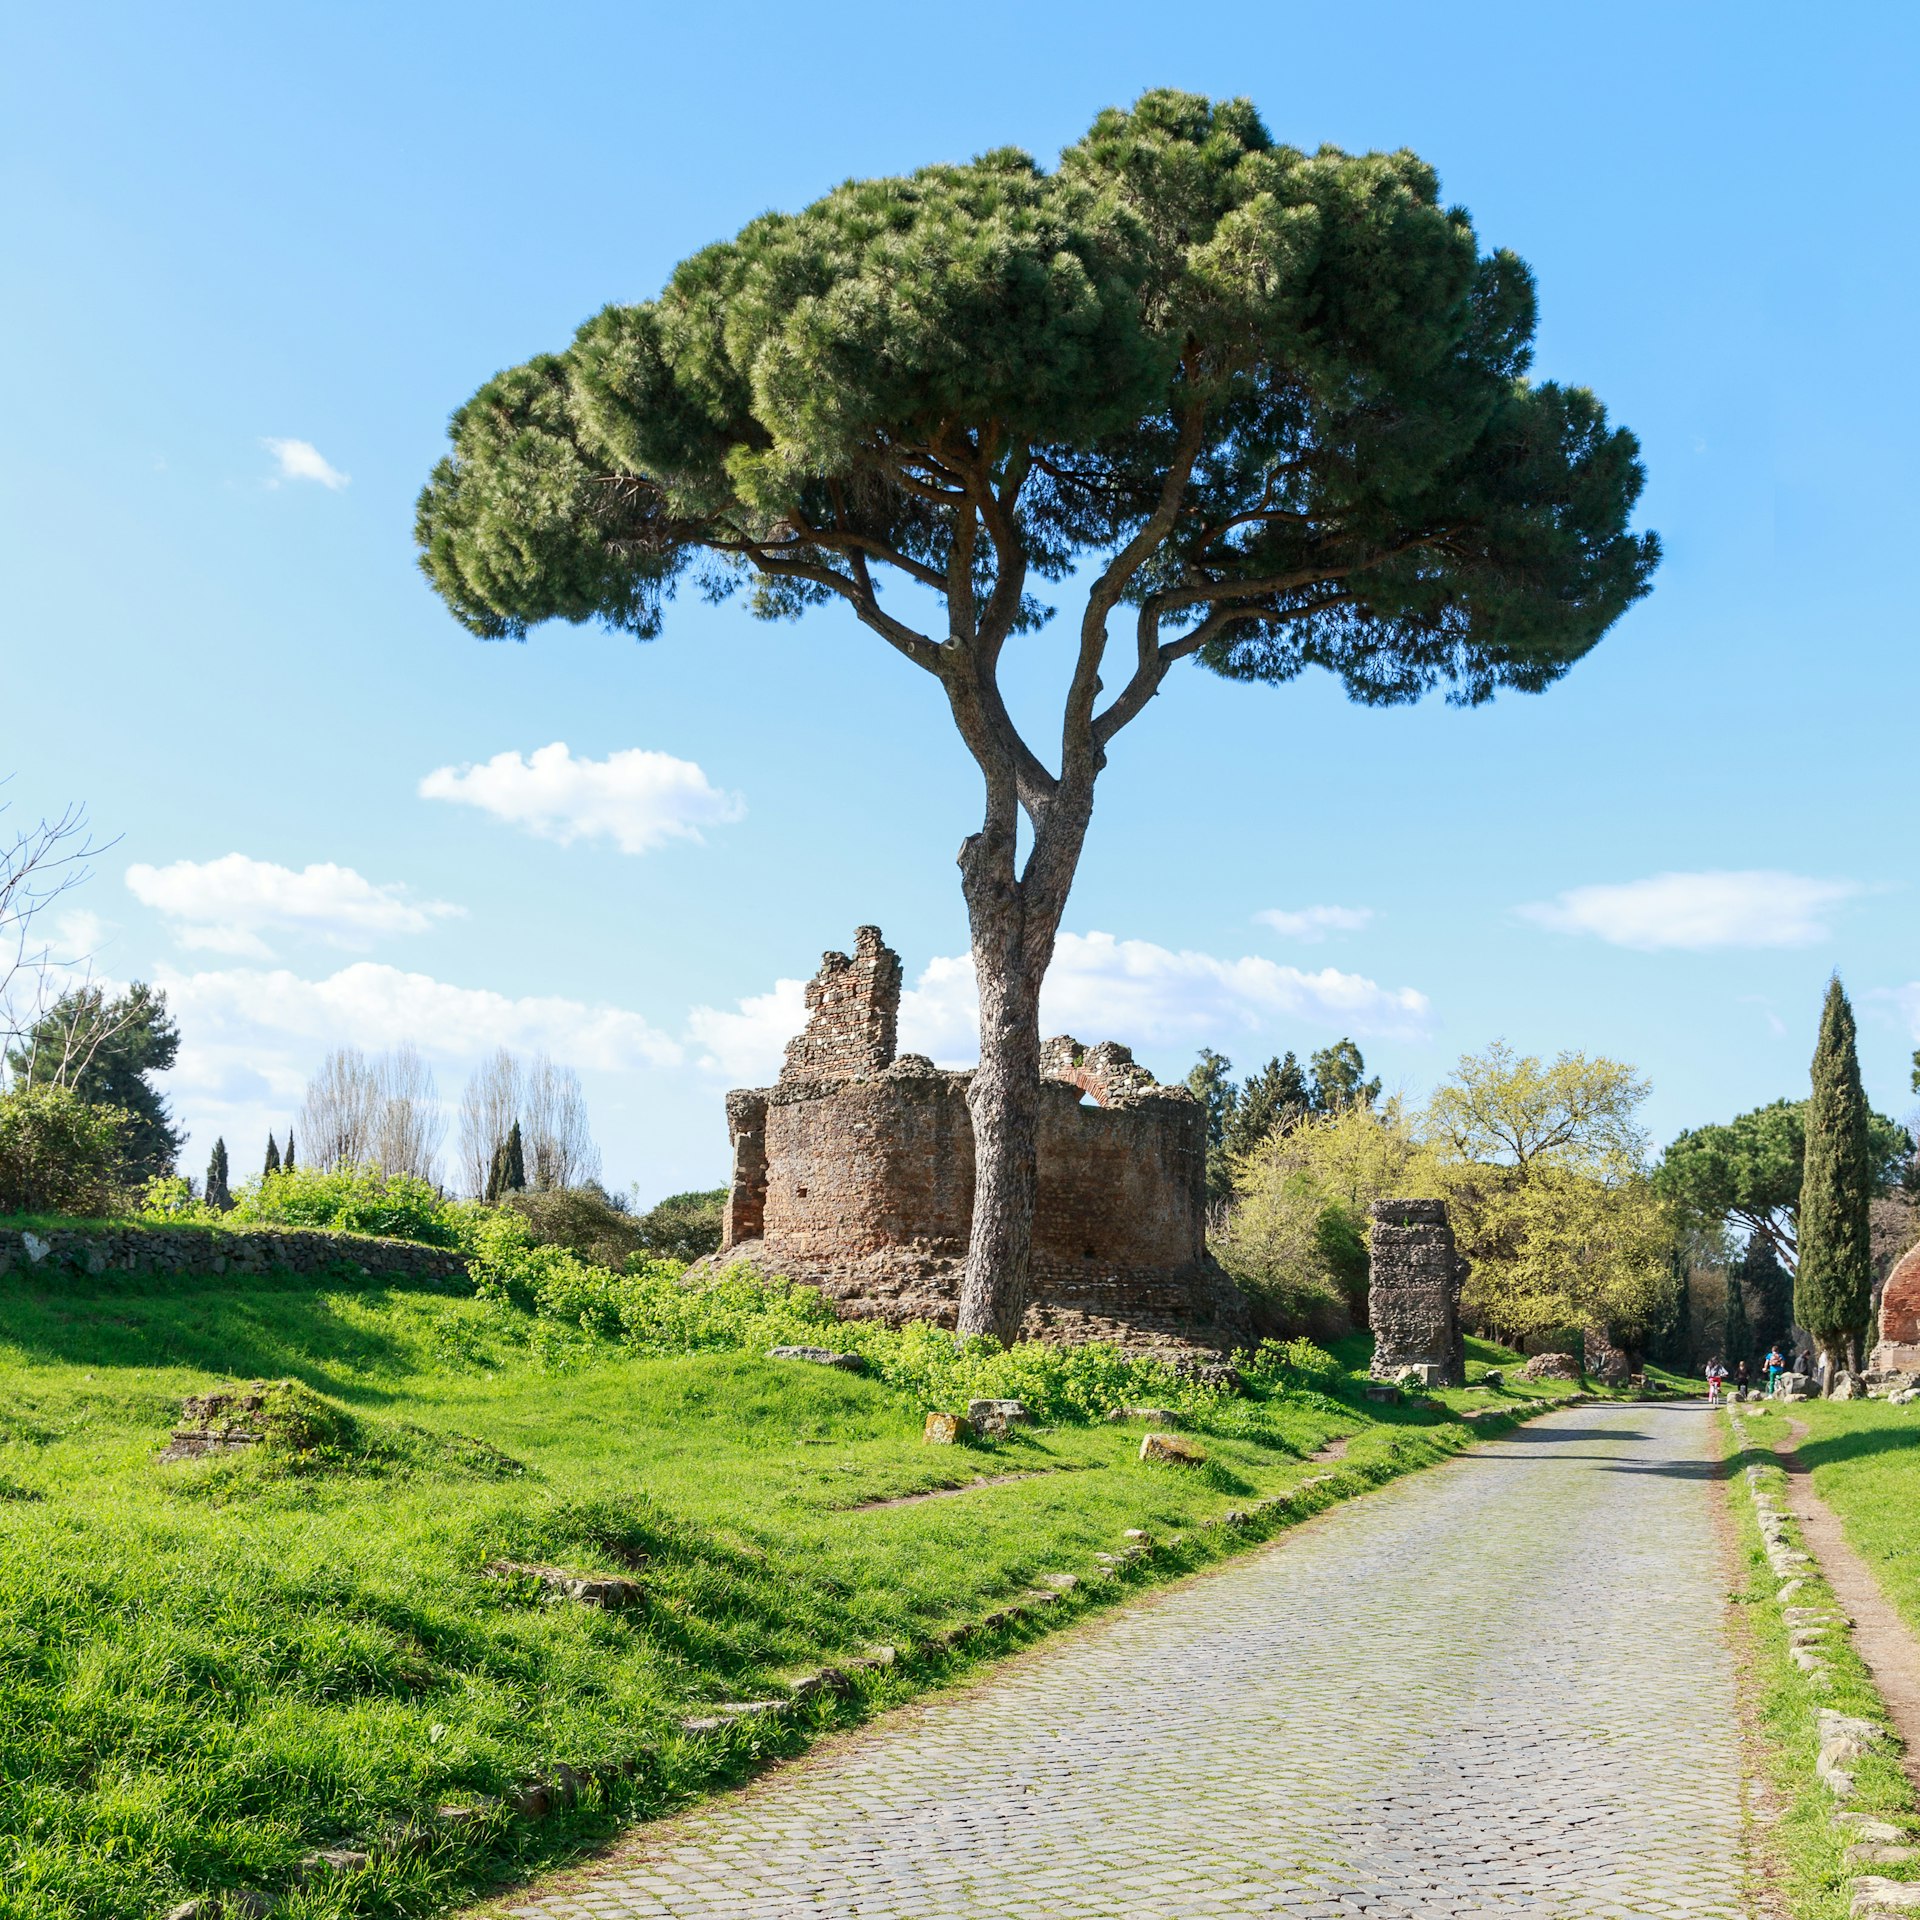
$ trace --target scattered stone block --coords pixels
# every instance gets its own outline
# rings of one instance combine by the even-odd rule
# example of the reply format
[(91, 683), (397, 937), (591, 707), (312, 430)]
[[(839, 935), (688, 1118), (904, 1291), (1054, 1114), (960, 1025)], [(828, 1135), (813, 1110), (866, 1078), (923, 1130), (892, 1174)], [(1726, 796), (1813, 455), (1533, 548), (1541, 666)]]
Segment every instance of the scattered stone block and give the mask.
[(1895, 1841), (1904, 1837), (1903, 1829), (1879, 1815), (1857, 1811), (1837, 1812), (1833, 1817), (1835, 1823), (1849, 1827), (1861, 1838), (1885, 1841)]
[(1180, 1424), (1180, 1416), (1172, 1409), (1128, 1406), (1115, 1409), (1107, 1416), (1109, 1423), (1145, 1422), (1162, 1428), (1177, 1428)]
[(1400, 1390), (1397, 1385), (1386, 1381), (1374, 1381), (1369, 1383), (1365, 1389), (1365, 1397), (1370, 1402), (1382, 1404), (1397, 1404), (1401, 1397)]
[(1818, 1726), (1823, 1746), (1831, 1742), (1844, 1741), (1855, 1743), (1855, 1757), (1868, 1745), (1884, 1738), (1886, 1730), (1877, 1723), (1858, 1716), (1845, 1715), (1835, 1710), (1822, 1708), (1818, 1714)]
[(997, 1399), (976, 1399), (969, 1402), (967, 1420), (974, 1432), (986, 1435), (1004, 1434), (1012, 1425), (1031, 1423), (1031, 1415), (1025, 1404), (1019, 1400)]
[(1909, 1864), (1920, 1862), (1920, 1847), (1897, 1844), (1867, 1844), (1848, 1847), (1846, 1855), (1847, 1864), (1857, 1865), (1872, 1864), (1880, 1865)]
[(486, 1562), (483, 1571), (496, 1578), (531, 1578), (555, 1597), (607, 1610), (640, 1604), (645, 1598), (645, 1583), (631, 1576), (586, 1573), (560, 1567), (498, 1559)]
[(1146, 1435), (1142, 1441), (1138, 1457), (1144, 1462), (1188, 1466), (1197, 1466), (1205, 1462), (1206, 1454), (1199, 1446), (1174, 1434), (1155, 1432)]
[(1895, 1881), (1879, 1876), (1864, 1876), (1855, 1880), (1850, 1911), (1854, 1916), (1871, 1915), (1887, 1912), (1920, 1910), (1920, 1883)]
[(1078, 1576), (1067, 1572), (1054, 1572), (1040, 1576), (1040, 1584), (1062, 1593), (1070, 1591), (1078, 1585)]
[(768, 1351), (768, 1359), (796, 1361), (824, 1366), (851, 1373), (863, 1373), (866, 1366), (864, 1358), (858, 1354), (811, 1346), (781, 1346)]
[(1477, 1384), (1489, 1390), (1498, 1391), (1504, 1389), (1504, 1372), (1499, 1369), (1488, 1369)]
[(935, 1411), (927, 1413), (923, 1433), (923, 1442), (930, 1444), (958, 1444), (970, 1436), (967, 1422), (958, 1415)]
[(1528, 1381), (1557, 1380), (1578, 1382), (1582, 1377), (1581, 1365), (1576, 1357), (1568, 1353), (1544, 1352), (1530, 1358), (1520, 1370), (1520, 1377)]
[(353, 1849), (338, 1848), (318, 1850), (307, 1855), (301, 1860), (295, 1872), (303, 1885), (332, 1877), (362, 1872), (371, 1865), (371, 1856), (366, 1852)]

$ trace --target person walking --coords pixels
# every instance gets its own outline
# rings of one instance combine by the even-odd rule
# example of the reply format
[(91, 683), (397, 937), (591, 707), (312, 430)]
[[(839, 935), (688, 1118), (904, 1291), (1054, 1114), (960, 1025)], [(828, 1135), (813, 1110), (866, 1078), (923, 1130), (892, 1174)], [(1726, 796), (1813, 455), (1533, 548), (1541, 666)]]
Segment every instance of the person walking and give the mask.
[(1707, 1384), (1707, 1401), (1710, 1406), (1718, 1403), (1721, 1382), (1725, 1377), (1725, 1371), (1718, 1359), (1714, 1358), (1709, 1360), (1705, 1369), (1705, 1376)]
[(1784, 1357), (1777, 1342), (1770, 1347), (1763, 1363), (1766, 1374), (1768, 1396), (1773, 1397), (1777, 1392), (1780, 1375), (1785, 1371)]

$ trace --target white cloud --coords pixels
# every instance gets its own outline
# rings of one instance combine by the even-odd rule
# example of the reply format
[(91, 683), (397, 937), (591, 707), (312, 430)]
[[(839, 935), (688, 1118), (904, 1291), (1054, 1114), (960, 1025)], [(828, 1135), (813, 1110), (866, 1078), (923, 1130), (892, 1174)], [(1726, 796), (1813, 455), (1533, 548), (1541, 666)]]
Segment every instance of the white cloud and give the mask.
[[(1043, 993), (1041, 1019), (1044, 1033), (1070, 1032), (1090, 1043), (1113, 1038), (1137, 1048), (1190, 1048), (1235, 1034), (1308, 1026), (1367, 1037), (1421, 1037), (1432, 1023), (1428, 997), (1412, 988), (1384, 988), (1364, 976), (1328, 968), (1309, 973), (1259, 956), (1225, 959), (1097, 933), (1061, 935)], [(767, 1084), (778, 1074), (786, 1041), (805, 1023), (803, 983), (782, 979), (768, 993), (743, 999), (734, 1012), (699, 1006), (689, 1014), (689, 1036), (707, 1050), (701, 1064), (739, 1084)], [(933, 958), (901, 1000), (900, 1050), (927, 1054), (944, 1064), (963, 1065), (977, 1057), (977, 995), (971, 957), (962, 955)]]
[(742, 796), (715, 788), (699, 765), (668, 754), (637, 748), (612, 752), (606, 759), (574, 758), (565, 742), (555, 742), (526, 755), (507, 750), (482, 763), (435, 769), (420, 781), (420, 796), (472, 805), (540, 836), (567, 844), (578, 838), (606, 835), (626, 854), (646, 853), (672, 837), (702, 841), (702, 827), (738, 821), (746, 813)]
[(686, 1028), (691, 1041), (704, 1050), (699, 1064), (706, 1070), (724, 1074), (733, 1085), (765, 1085), (778, 1075), (787, 1042), (805, 1025), (804, 981), (782, 978), (766, 993), (742, 999), (731, 1012), (703, 1005), (690, 1009)]
[(1374, 916), (1369, 908), (1351, 908), (1332, 905), (1316, 905), (1298, 910), (1271, 909), (1259, 911), (1253, 916), (1255, 920), (1284, 936), (1305, 943), (1319, 943), (1331, 932), (1355, 932), (1364, 928)]
[(345, 1043), (376, 1050), (410, 1041), (437, 1064), (461, 1067), (502, 1045), (521, 1051), (543, 1050), (583, 1070), (623, 1071), (676, 1066), (684, 1058), (680, 1045), (633, 1011), (556, 996), (511, 997), (486, 989), (469, 988), (364, 960), (317, 981), (281, 969), (216, 969), (187, 974), (164, 970), (157, 976), (184, 1035), (175, 1081), (189, 1090), (232, 1098), (235, 1086), (270, 1088), (285, 1100), (295, 1099), (324, 1049)]
[(94, 956), (113, 931), (113, 925), (90, 910), (76, 909), (59, 914), (54, 922), (54, 951), (62, 961), (70, 963), (86, 960)]
[(1920, 980), (1885, 992), (1884, 997), (1891, 999), (1899, 1009), (1902, 1017), (1907, 1021), (1912, 1038), (1920, 1042)]
[(269, 487), (276, 487), (285, 481), (313, 481), (335, 492), (349, 485), (350, 476), (334, 468), (310, 442), (297, 439), (264, 437), (260, 443), (275, 457), (276, 473), (268, 482)]
[(351, 868), (320, 862), (297, 870), (233, 853), (208, 862), (179, 861), (163, 868), (139, 863), (127, 869), (126, 884), (139, 900), (173, 920), (175, 935), (184, 947), (250, 958), (271, 957), (264, 933), (281, 930), (317, 937), (335, 946), (363, 947), (378, 937), (426, 932), (436, 921), (464, 913), (464, 909), (441, 901), (413, 901), (399, 885), (371, 882)]
[(1521, 917), (1554, 931), (1592, 935), (1615, 945), (1643, 950), (1801, 947), (1829, 938), (1828, 910), (1858, 895), (1863, 889), (1854, 882), (1821, 879), (1772, 870), (1669, 872), (1617, 885), (1591, 885), (1563, 891), (1553, 902), (1527, 904), (1517, 909)]

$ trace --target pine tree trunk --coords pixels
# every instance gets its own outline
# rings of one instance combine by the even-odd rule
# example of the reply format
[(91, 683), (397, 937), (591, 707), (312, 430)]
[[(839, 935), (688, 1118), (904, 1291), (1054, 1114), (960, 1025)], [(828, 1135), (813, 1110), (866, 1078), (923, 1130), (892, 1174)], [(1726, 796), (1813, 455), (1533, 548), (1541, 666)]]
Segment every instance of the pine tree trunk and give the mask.
[(1057, 799), (1039, 822), (1025, 870), (1016, 879), (1011, 811), (989, 805), (987, 826), (964, 845), (960, 859), (979, 999), (980, 1062), (969, 1087), (975, 1175), (969, 1250), (957, 1315), (961, 1334), (990, 1334), (1008, 1345), (1017, 1340), (1030, 1297), (1040, 1095), (1039, 998), (1091, 812), (1091, 780), (1083, 793)]

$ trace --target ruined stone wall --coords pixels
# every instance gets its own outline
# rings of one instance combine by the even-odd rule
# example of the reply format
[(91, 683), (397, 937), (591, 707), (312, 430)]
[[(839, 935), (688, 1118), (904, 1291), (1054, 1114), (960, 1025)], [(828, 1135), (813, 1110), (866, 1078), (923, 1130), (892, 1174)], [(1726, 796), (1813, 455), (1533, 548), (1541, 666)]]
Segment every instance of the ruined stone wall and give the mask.
[(854, 956), (830, 951), (824, 955), (821, 969), (806, 989), (807, 1025), (788, 1045), (781, 1083), (828, 1082), (885, 1069), (895, 1058), (902, 973), (899, 955), (885, 945), (877, 926), (858, 927)]
[[(975, 1163), (965, 1073), (943, 1071), (921, 1055), (892, 1059), (901, 970), (875, 929), (862, 928), (855, 958), (830, 953), (808, 993), (809, 1026), (792, 1044), (778, 1085), (728, 1096), (735, 1161), (723, 1258), (737, 1253), (772, 1271), (818, 1285), (851, 1316), (954, 1321), (971, 1220)], [(1144, 1342), (1239, 1344), (1248, 1337), (1245, 1302), (1207, 1258), (1205, 1244), (1205, 1109), (1183, 1089), (1162, 1087), (1117, 1044), (1089, 1048), (1065, 1036), (1047, 1043), (1038, 1133), (1031, 1333)]]
[(1442, 1200), (1379, 1200), (1371, 1205), (1369, 1320), (1376, 1342), (1371, 1371), (1376, 1378), (1390, 1378), (1409, 1365), (1435, 1370), (1429, 1384), (1464, 1385), (1464, 1344), (1458, 1320), (1458, 1301), (1465, 1274)]
[(464, 1261), (454, 1252), (386, 1238), (313, 1229), (255, 1230), (131, 1225), (99, 1229), (0, 1230), (0, 1276), (126, 1273), (160, 1277), (288, 1274), (324, 1277), (346, 1270), (377, 1277), (424, 1281), (460, 1280), (466, 1276)]
[(768, 1092), (762, 1089), (742, 1089), (727, 1094), (726, 1109), (733, 1150), (733, 1171), (723, 1221), (723, 1244), (760, 1237), (764, 1229), (765, 1201), (768, 1181), (766, 1147)]

